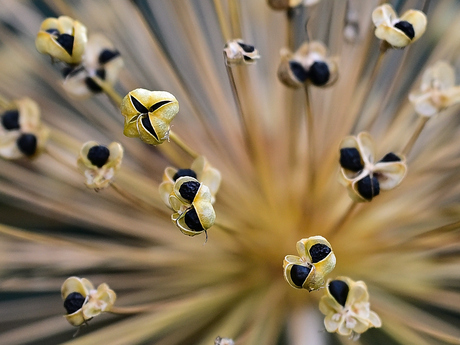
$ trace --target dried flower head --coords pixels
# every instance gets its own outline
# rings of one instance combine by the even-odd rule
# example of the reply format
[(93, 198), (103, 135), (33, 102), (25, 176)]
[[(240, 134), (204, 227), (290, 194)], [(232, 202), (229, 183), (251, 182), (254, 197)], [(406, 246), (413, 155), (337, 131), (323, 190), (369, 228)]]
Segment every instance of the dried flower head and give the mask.
[(216, 216), (212, 203), (212, 197), (210, 189), (205, 185), (194, 178), (190, 176), (178, 177), (175, 182), (169, 199), (169, 203), (175, 212), (172, 216), (173, 221), (183, 233), (189, 236), (194, 236), (206, 231), (214, 224)]
[(330, 86), (338, 79), (338, 68), (337, 59), (328, 56), (328, 52), (326, 46), (322, 43), (317, 41), (303, 43), (294, 54), (285, 48), (281, 52), (281, 62), (278, 69), (278, 76), (281, 82), (287, 86), (294, 88), (300, 87), (306, 83), (310, 83), (316, 86)]
[(325, 277), (328, 274), (334, 269), (336, 263), (336, 259), (329, 242), (323, 236), (312, 236), (314, 237), (304, 238), (297, 242), (296, 247), (299, 256), (290, 255), (286, 255), (283, 263), (284, 275), (285, 280), (293, 287), (297, 289), (303, 288), (312, 291), (317, 290), (323, 286)]
[(102, 88), (95, 79), (99, 79), (113, 86), (117, 80), (119, 72), (123, 65), (123, 61), (119, 52), (114, 47), (112, 43), (104, 36), (100, 34), (92, 34), (89, 38), (82, 60), (82, 64), (78, 66), (65, 68), (63, 72), (65, 77), (64, 88), (69, 95), (78, 98), (87, 98), (96, 93), (102, 92)]
[(48, 54), (53, 58), (64, 62), (71, 65), (79, 64), (82, 60), (85, 50), (87, 42), (87, 31), (85, 26), (78, 21), (66, 16), (61, 16), (58, 18), (48, 18), (42, 22), (40, 29), (37, 35), (35, 43), (38, 51), (43, 54)]
[(106, 188), (113, 180), (116, 173), (120, 168), (123, 156), (123, 147), (118, 142), (112, 142), (108, 147), (101, 145), (94, 141), (90, 141), (83, 144), (77, 160), (77, 164), (80, 171), (85, 177), (86, 179), (85, 183), (88, 188), (95, 189), (96, 191)]
[(41, 123), (40, 114), (40, 110), (36, 102), (28, 98), (25, 98), (14, 101), (12, 107), (6, 110), (1, 116), (0, 137), (0, 157), (7, 159), (17, 159), (23, 157), (27, 157), (31, 158), (35, 157), (43, 151), (49, 135), (49, 129)]
[(460, 86), (456, 86), (455, 81), (455, 70), (450, 64), (445, 61), (438, 61), (433, 65), (428, 67), (423, 74), (420, 89), (412, 92), (409, 95), (409, 99), (414, 106), (416, 113), (427, 118), (437, 114), (447, 108), (460, 102)]
[(324, 324), (327, 331), (332, 333), (336, 332), (341, 335), (348, 336), (358, 335), (365, 332), (372, 327), (381, 327), (382, 323), (378, 315), (374, 312), (370, 310), (369, 296), (366, 284), (362, 281), (354, 281), (347, 277), (337, 277), (335, 280), (329, 279), (326, 284), (325, 294), (321, 299), (319, 305), (320, 311), (325, 315)]
[(124, 128), (124, 134), (129, 137), (138, 137), (143, 141), (152, 145), (157, 145), (162, 143), (169, 138), (170, 123), (179, 111), (179, 103), (173, 95), (165, 91), (151, 91), (139, 88), (128, 93), (124, 98), (121, 104), (121, 114), (125, 117)]
[(224, 48), (224, 52), (225, 60), (227, 65), (252, 64), (256, 62), (260, 57), (257, 50), (254, 46), (247, 44), (241, 39), (236, 39), (227, 42)]
[(193, 162), (190, 169), (176, 169), (172, 167), (167, 167), (164, 172), (163, 177), (163, 181), (159, 187), (159, 192), (163, 201), (168, 207), (172, 208), (169, 201), (170, 195), (173, 191), (174, 185), (178, 178), (187, 176), (195, 178), (209, 188), (211, 195), (211, 203), (215, 204), (215, 196), (220, 186), (221, 180), (221, 175), (219, 171), (211, 166), (204, 156), (198, 156)]
[(114, 291), (110, 289), (108, 285), (104, 283), (100, 285), (95, 289), (92, 283), (87, 278), (69, 277), (63, 284), (61, 288), (61, 295), (64, 302), (64, 307), (68, 313), (65, 316), (68, 322), (74, 326), (80, 326), (103, 312), (109, 311), (115, 302), (116, 298), (116, 295)]
[(385, 41), (392, 46), (398, 48), (403, 48), (419, 39), (422, 36), (426, 29), (427, 21), (426, 15), (422, 12), (417, 10), (408, 10), (399, 18), (390, 4), (384, 4), (375, 9), (372, 14), (372, 19), (376, 28), (375, 33), (376, 37)]
[(407, 171), (407, 167), (404, 157), (391, 152), (386, 154), (380, 161), (374, 163), (375, 149), (373, 140), (369, 133), (365, 132), (360, 132), (357, 137), (349, 136), (343, 139), (340, 145), (340, 158), (341, 172), (339, 176), (339, 181), (346, 187), (351, 198), (357, 202), (371, 201), (375, 196), (379, 195), (380, 190), (389, 190), (394, 188), (401, 183)]

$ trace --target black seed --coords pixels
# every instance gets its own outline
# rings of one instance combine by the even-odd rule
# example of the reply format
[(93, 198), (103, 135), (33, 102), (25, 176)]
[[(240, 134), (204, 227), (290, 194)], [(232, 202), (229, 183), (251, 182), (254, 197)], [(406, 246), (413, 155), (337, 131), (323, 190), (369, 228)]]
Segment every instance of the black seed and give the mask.
[(95, 93), (101, 92), (104, 90), (90, 77), (86, 77), (84, 81), (89, 90), (90, 90)]
[(120, 55), (120, 53), (119, 52), (115, 50), (115, 51), (108, 50), (106, 49), (101, 52), (98, 58), (98, 62), (101, 64), (104, 64), (116, 57)]
[(150, 106), (149, 112), (153, 112), (158, 109), (162, 106), (166, 104), (172, 102), (168, 100), (165, 101), (161, 101), (156, 103), (151, 107)]
[(195, 209), (193, 208), (188, 211), (187, 212), (184, 217), (184, 220), (186, 224), (191, 230), (198, 231), (203, 231), (204, 229), (202, 225), (201, 224)]
[(131, 95), (130, 98), (132, 102), (133, 105), (138, 112), (144, 114), (148, 113), (148, 109), (144, 106), (135, 98)]
[(237, 42), (240, 47), (247, 53), (255, 52), (253, 51), (255, 50), (254, 46), (245, 44), (243, 43)]
[(85, 298), (80, 293), (74, 292), (67, 296), (64, 302), (64, 307), (66, 310), (68, 314), (72, 314), (82, 308), (83, 304), (84, 304)]
[(361, 196), (366, 199), (370, 201), (374, 197), (378, 195), (380, 191), (379, 183), (376, 177), (373, 176), (372, 178), (368, 175), (362, 179), (358, 182), (358, 191)]
[(291, 60), (290, 62), (289, 60), (289, 65), (292, 72), (297, 79), (302, 82), (306, 81), (308, 77), (308, 73), (299, 62)]
[(331, 250), (327, 245), (323, 244), (317, 243), (310, 248), (309, 252), (312, 259), (312, 263), (316, 263), (324, 259), (331, 251)]
[(412, 40), (414, 38), (415, 34), (413, 26), (409, 22), (405, 21), (401, 21), (397, 23), (393, 26), (404, 32), (404, 34)]
[(190, 181), (183, 183), (179, 189), (179, 191), (182, 197), (187, 200), (191, 202), (193, 201), (197, 193), (200, 186), (200, 183), (196, 181)]
[(11, 130), (18, 129), (20, 128), (19, 121), (19, 114), (18, 110), (10, 110), (5, 112), (2, 116), (2, 123), (3, 127), (7, 130)]
[(87, 157), (93, 165), (97, 166), (99, 168), (106, 164), (109, 158), (110, 154), (110, 152), (108, 148), (102, 145), (98, 145), (90, 148), (88, 152)]
[(178, 178), (188, 176), (195, 178), (197, 178), (197, 176), (195, 172), (191, 169), (179, 169), (175, 174), (173, 177), (173, 179), (175, 182)]
[(340, 149), (340, 164), (342, 168), (350, 170), (356, 172), (360, 171), (364, 168), (359, 151), (355, 148), (344, 148)]
[(56, 29), (53, 28), (51, 29), (46, 30), (46, 32), (52, 34), (50, 35), (59, 36), (59, 31)]
[(298, 265), (292, 265), (290, 273), (291, 279), (294, 284), (299, 287), (302, 287), (303, 284), (307, 278), (311, 270), (309, 267), (302, 266)]
[(253, 59), (251, 57), (247, 56), (244, 55), (243, 58), (245, 61), (252, 61)]
[(328, 287), (329, 291), (331, 294), (340, 305), (345, 306), (345, 305), (349, 291), (349, 288), (347, 284), (341, 280), (335, 280), (331, 281)]
[(387, 154), (378, 162), (392, 162), (401, 161), (401, 160), (398, 156), (391, 152)]
[(146, 116), (144, 116), (141, 121), (145, 129), (150, 133), (158, 140), (159, 140), (157, 135), (153, 127), (152, 126), (150, 121), (148, 117)]
[(20, 151), (27, 156), (31, 156), (36, 152), (37, 144), (37, 139), (35, 135), (31, 134), (22, 134), (17, 140), (17, 144)]
[(324, 62), (316, 61), (311, 66), (308, 72), (309, 74), (309, 78), (312, 83), (317, 86), (322, 86), (326, 84), (329, 80), (330, 76), (330, 73), (328, 65)]
[(104, 68), (100, 68), (96, 70), (96, 75), (103, 80), (105, 80), (106, 76), (106, 72)]
[(70, 54), (68, 55), (72, 55), (74, 42), (74, 37), (68, 34), (60, 34), (56, 39), (56, 41)]

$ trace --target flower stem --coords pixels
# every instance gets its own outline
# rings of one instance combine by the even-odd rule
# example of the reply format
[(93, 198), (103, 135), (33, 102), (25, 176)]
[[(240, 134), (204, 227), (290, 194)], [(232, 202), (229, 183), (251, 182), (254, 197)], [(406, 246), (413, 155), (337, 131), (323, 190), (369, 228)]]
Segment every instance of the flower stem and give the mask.
[(92, 77), (95, 81), (102, 89), (104, 93), (108, 96), (117, 107), (117, 108), (121, 108), (120, 107), (123, 97), (115, 90), (111, 84), (101, 79), (96, 76), (95, 76), (93, 77)]
[(11, 102), (9, 101), (1, 95), (0, 96), (0, 107), (4, 109), (7, 109), (11, 107)]
[(169, 133), (169, 139), (171, 140), (194, 159), (198, 157), (200, 155), (192, 149), (175, 133), (171, 131)]
[(379, 55), (376, 61), (370, 77), (367, 83), (365, 93), (362, 99), (361, 105), (357, 115), (355, 118), (356, 119), (353, 125), (351, 132), (352, 134), (356, 132), (358, 127), (362, 112), (365, 104), (370, 94), (377, 77), (380, 69), (382, 65), (383, 59), (388, 48), (386, 41), (382, 41), (380, 46), (380, 50)]
[(67, 167), (72, 170), (77, 171), (77, 169), (76, 165), (70, 163), (63, 158), (58, 152), (53, 149), (52, 148), (51, 150), (49, 145), (45, 148), (44, 152), (46, 153), (56, 161), (61, 164)]
[(316, 181), (315, 156), (315, 141), (314, 118), (310, 99), (311, 99), (308, 85), (305, 85), (304, 90), (305, 90), (306, 106), (306, 121), (307, 127), (308, 145), (308, 149), (309, 155), (308, 153), (309, 165), (309, 175), (310, 179), (309, 181), (310, 195), (314, 194), (315, 185)]
[(230, 0), (229, 3), (230, 18), (231, 24), (232, 37), (235, 38), (242, 38), (242, 35), (240, 21), (240, 17), (239, 0)]
[(118, 185), (117, 183), (113, 182), (110, 185), (114, 191), (116, 191), (120, 196), (129, 201), (141, 209), (150, 212), (148, 213), (152, 212), (158, 215), (163, 215), (163, 212), (162, 212), (152, 205), (149, 204), (135, 195), (126, 190)]
[(159, 304), (145, 304), (147, 305), (136, 306), (124, 307), (112, 306), (109, 311), (108, 309), (106, 312), (114, 314), (122, 315), (126, 315), (135, 314), (141, 313), (154, 310), (158, 305)]
[(230, 29), (229, 28), (225, 20), (225, 16), (223, 8), (220, 0), (214, 0), (214, 4), (219, 23), (224, 41), (227, 41), (231, 39)]
[(426, 124), (429, 119), (429, 117), (420, 117), (419, 120), (418, 124), (413, 134), (402, 151), (403, 156), (407, 156), (410, 152)]
[(329, 240), (337, 235), (343, 226), (350, 218), (350, 217), (356, 208), (358, 204), (357, 202), (353, 201), (342, 216), (335, 224), (329, 232), (328, 234), (328, 238)]

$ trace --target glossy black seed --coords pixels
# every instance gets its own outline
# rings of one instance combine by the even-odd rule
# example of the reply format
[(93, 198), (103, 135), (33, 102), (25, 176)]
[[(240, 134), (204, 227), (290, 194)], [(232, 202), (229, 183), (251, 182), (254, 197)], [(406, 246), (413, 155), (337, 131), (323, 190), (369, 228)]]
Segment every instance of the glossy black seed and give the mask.
[(101, 64), (104, 64), (111, 60), (120, 55), (120, 53), (119, 52), (115, 50), (115, 51), (108, 50), (106, 49), (101, 52), (98, 58), (98, 62)]
[(96, 74), (100, 79), (105, 80), (106, 76), (106, 70), (104, 68), (100, 68), (96, 70)]
[(349, 288), (347, 284), (341, 280), (335, 280), (331, 281), (328, 287), (329, 291), (331, 294), (340, 305), (345, 306), (345, 305), (349, 291)]
[(72, 55), (73, 51), (74, 39), (74, 37), (68, 34), (60, 34), (56, 39), (56, 41), (70, 54), (68, 55)]
[(312, 83), (317, 86), (322, 86), (326, 84), (329, 80), (330, 78), (330, 73), (328, 65), (324, 62), (316, 61), (311, 66), (308, 72), (309, 74), (309, 78)]
[(157, 135), (153, 127), (152, 126), (150, 121), (148, 117), (146, 116), (144, 116), (141, 121), (145, 129), (150, 133), (158, 140), (159, 140)]
[(193, 208), (192, 208), (185, 214), (184, 219), (185, 224), (192, 230), (197, 231), (203, 231), (204, 229), (202, 225), (201, 224), (195, 209)]
[(19, 121), (19, 114), (18, 110), (10, 110), (5, 112), (2, 116), (2, 123), (3, 127), (7, 130), (11, 130), (18, 129), (20, 128)]
[(311, 270), (309, 267), (302, 266), (298, 265), (292, 265), (290, 273), (291, 279), (294, 284), (299, 287), (302, 287), (303, 284), (307, 278)]
[(86, 77), (84, 81), (86, 86), (88, 87), (88, 89), (95, 93), (101, 92), (104, 90), (90, 77)]
[(17, 145), (19, 149), (24, 155), (28, 156), (32, 156), (36, 152), (37, 144), (37, 139), (35, 135), (31, 134), (22, 134), (17, 140)]
[(405, 21), (401, 21), (397, 23), (393, 26), (404, 32), (404, 34), (412, 40), (414, 38), (415, 34), (413, 26), (409, 22)]
[(331, 250), (327, 245), (323, 244), (317, 243), (310, 248), (309, 252), (312, 259), (312, 263), (316, 263), (324, 259), (331, 251)]
[(391, 152), (387, 154), (378, 162), (392, 162), (401, 161), (401, 160), (398, 156)]
[(247, 53), (255, 52), (253, 51), (255, 50), (254, 46), (245, 44), (243, 43), (237, 42), (240, 47)]
[(80, 293), (74, 292), (67, 296), (64, 302), (64, 307), (66, 310), (68, 314), (72, 314), (82, 308), (83, 304), (84, 304), (85, 298)]
[(251, 57), (247, 56), (243, 56), (244, 61), (248, 61), (248, 62), (253, 60)]
[(289, 65), (292, 72), (297, 79), (302, 82), (306, 81), (308, 77), (308, 73), (299, 62), (292, 60), (290, 62), (289, 60)]
[(130, 98), (133, 105), (138, 112), (144, 114), (148, 113), (148, 109), (143, 105), (135, 98), (131, 95)]
[(197, 178), (197, 176), (195, 172), (191, 169), (180, 169), (174, 174), (173, 179), (175, 182), (178, 178), (188, 176), (195, 178)]
[(109, 158), (110, 154), (110, 152), (108, 148), (102, 145), (98, 145), (90, 148), (88, 152), (87, 157), (93, 165), (97, 166), (99, 168), (106, 164)]
[(358, 191), (361, 196), (367, 200), (372, 200), (372, 198), (378, 195), (380, 191), (379, 183), (376, 177), (374, 176), (371, 178), (369, 175), (358, 181)]
[(360, 171), (364, 168), (359, 151), (355, 148), (344, 148), (340, 149), (340, 164), (342, 168), (350, 170), (356, 172)]
[(196, 195), (200, 186), (200, 183), (196, 181), (189, 181), (184, 183), (183, 183), (179, 189), (180, 194), (182, 197), (190, 202), (192, 202)]
[(168, 103), (171, 103), (171, 101), (167, 100), (165, 101), (161, 101), (154, 104), (149, 110), (149, 112), (153, 112), (158, 109), (164, 105)]
[(51, 34), (52, 35), (57, 36), (59, 35), (59, 31), (56, 29), (53, 28), (51, 29), (46, 30), (46, 32)]

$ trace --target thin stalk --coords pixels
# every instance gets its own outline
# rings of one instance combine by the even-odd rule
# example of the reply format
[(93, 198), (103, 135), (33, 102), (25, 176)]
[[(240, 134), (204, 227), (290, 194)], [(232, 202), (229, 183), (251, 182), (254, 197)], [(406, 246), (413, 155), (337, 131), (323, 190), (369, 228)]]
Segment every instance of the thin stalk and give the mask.
[(225, 19), (225, 14), (220, 0), (214, 0), (214, 4), (219, 23), (221, 30), (222, 36), (225, 42), (231, 39), (230, 29), (229, 28)]
[(171, 131), (169, 133), (169, 139), (171, 140), (194, 159), (198, 157), (199, 155), (198, 153), (191, 148), (175, 133)]
[(113, 87), (109, 82), (104, 81), (96, 76), (95, 76), (93, 77), (92, 77), (95, 81), (101, 88), (103, 91), (111, 100), (117, 107), (119, 109), (123, 98)]
[(45, 150), (44, 152), (54, 159), (54, 160), (63, 165), (67, 167), (72, 170), (77, 171), (77, 166), (66, 161), (58, 152), (53, 149), (51, 149), (49, 145), (45, 148)]
[(328, 238), (329, 240), (337, 235), (343, 226), (350, 218), (354, 211), (358, 205), (358, 203), (354, 201), (352, 201), (352, 202), (348, 208), (342, 216), (335, 224), (332, 228), (328, 233)]
[(5, 98), (1, 95), (0, 96), (0, 107), (4, 109), (7, 109), (11, 107), (12, 103)]
[(309, 183), (310, 193), (313, 194), (315, 188), (316, 178), (316, 173), (315, 164), (316, 160), (315, 155), (315, 137), (314, 122), (314, 118), (311, 105), (310, 96), (309, 86), (305, 84), (304, 91), (305, 89), (306, 107), (306, 118), (308, 141), (308, 149), (309, 155), (308, 153), (309, 167)]
[(242, 36), (240, 18), (239, 0), (230, 0), (229, 3), (230, 16), (231, 26), (232, 37), (235, 38), (241, 38)]
[(402, 151), (402, 154), (407, 157), (407, 156), (410, 152), (426, 124), (429, 119), (429, 117), (420, 117), (416, 128), (413, 134)]
[(107, 312), (109, 313), (121, 315), (125, 315), (136, 314), (154, 310), (159, 305), (157, 304), (145, 304), (147, 305), (135, 306), (122, 307), (116, 306), (112, 306), (109, 311), (108, 309)]
[(141, 199), (135, 195), (131, 193), (125, 189), (121, 187), (116, 183), (112, 182), (110, 185), (114, 191), (118, 193), (119, 195), (133, 204), (139, 208), (146, 211), (154, 213), (158, 215), (163, 215), (165, 214), (157, 209), (157, 208)]
[(379, 55), (376, 61), (370, 77), (367, 83), (365, 94), (362, 100), (360, 108), (356, 116), (355, 117), (355, 121), (351, 130), (352, 135), (356, 131), (359, 123), (364, 106), (368, 99), (374, 84), (378, 75), (378, 73), (382, 65), (383, 59), (388, 48), (388, 44), (383, 40), (380, 46), (380, 50)]

